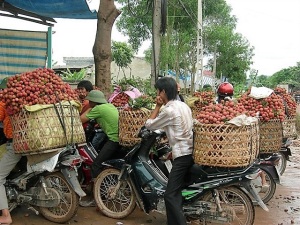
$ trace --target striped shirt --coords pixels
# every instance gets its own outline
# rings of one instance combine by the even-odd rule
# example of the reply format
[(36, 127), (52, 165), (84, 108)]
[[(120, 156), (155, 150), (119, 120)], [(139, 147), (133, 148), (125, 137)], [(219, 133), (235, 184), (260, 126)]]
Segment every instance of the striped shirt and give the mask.
[(150, 130), (163, 129), (166, 133), (169, 143), (172, 148), (172, 155), (173, 159), (181, 156), (188, 155), (192, 154), (193, 150), (193, 120), (191, 110), (185, 103), (177, 100), (172, 100), (167, 103), (162, 109), (158, 115), (155, 119), (148, 119), (145, 124), (146, 128)]

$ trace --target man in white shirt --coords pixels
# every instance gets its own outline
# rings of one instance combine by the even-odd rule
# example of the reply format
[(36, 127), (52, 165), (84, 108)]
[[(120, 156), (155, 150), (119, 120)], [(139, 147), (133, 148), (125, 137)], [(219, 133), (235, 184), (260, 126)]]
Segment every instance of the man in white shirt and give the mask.
[[(163, 77), (156, 82), (155, 87), (157, 90), (156, 105), (145, 125), (149, 130), (163, 129), (166, 133), (169, 143), (172, 148), (173, 165), (170, 173), (166, 191), (164, 197), (166, 206), (167, 220), (167, 225), (186, 225), (186, 219), (182, 210), (182, 197), (181, 193), (183, 186), (185, 177), (189, 169), (194, 163), (192, 155), (193, 147), (193, 120), (191, 110), (184, 102), (176, 100), (177, 94), (177, 83), (172, 77)], [(164, 105), (163, 109), (160, 112), (160, 108)]]

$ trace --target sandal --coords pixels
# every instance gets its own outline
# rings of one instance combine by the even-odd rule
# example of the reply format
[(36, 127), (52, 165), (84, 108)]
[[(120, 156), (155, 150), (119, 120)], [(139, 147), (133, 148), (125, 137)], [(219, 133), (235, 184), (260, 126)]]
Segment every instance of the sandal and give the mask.
[(262, 186), (260, 191), (258, 192), (263, 193), (267, 192), (270, 186), (271, 185), (265, 184), (263, 185)]

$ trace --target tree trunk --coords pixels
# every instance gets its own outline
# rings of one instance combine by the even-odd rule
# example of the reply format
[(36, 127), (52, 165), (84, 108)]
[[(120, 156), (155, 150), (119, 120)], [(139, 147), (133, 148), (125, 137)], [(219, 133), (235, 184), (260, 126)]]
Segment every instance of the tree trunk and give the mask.
[(111, 38), (112, 28), (114, 23), (116, 19), (121, 13), (116, 7), (113, 0), (100, 0), (100, 4), (97, 17), (98, 17), (97, 27), (97, 31), (95, 41), (93, 48), (94, 59), (95, 65), (95, 85), (99, 87), (102, 90), (106, 97), (108, 97), (111, 91), (111, 63), (112, 59), (111, 46)]

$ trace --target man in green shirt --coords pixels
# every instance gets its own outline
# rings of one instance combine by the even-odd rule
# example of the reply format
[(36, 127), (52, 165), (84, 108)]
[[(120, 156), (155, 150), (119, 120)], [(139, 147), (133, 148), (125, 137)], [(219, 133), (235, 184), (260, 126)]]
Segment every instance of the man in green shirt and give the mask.
[(80, 117), (83, 124), (94, 118), (100, 126), (103, 131), (107, 136), (107, 140), (99, 152), (98, 156), (97, 156), (92, 165), (91, 174), (93, 178), (97, 177), (100, 172), (101, 168), (101, 164), (105, 161), (111, 159), (118, 150), (120, 148), (119, 143), (119, 129), (118, 131), (119, 114), (117, 108), (112, 104), (107, 102), (102, 92), (98, 90), (93, 90), (89, 92), (86, 98), (89, 102), (90, 109), (86, 110)]

